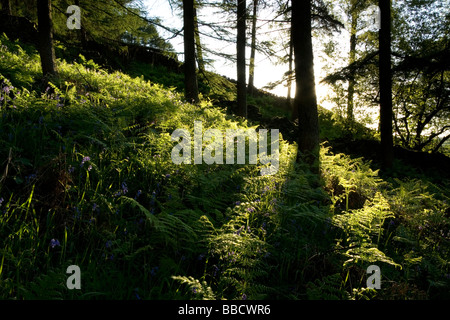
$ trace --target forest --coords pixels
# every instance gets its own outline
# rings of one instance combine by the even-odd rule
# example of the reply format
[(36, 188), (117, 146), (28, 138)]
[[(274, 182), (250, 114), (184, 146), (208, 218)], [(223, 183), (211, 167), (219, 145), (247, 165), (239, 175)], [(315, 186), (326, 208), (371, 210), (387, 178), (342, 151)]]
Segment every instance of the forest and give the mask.
[[(110, 0), (0, 0), (0, 300), (446, 300), (450, 297), (450, 0)], [(221, 73), (220, 60), (232, 69), (232, 76)], [(162, 15), (162, 5), (170, 8), (172, 20)], [(269, 72), (267, 61), (272, 62), (279, 74)], [(263, 77), (271, 80), (260, 86)]]

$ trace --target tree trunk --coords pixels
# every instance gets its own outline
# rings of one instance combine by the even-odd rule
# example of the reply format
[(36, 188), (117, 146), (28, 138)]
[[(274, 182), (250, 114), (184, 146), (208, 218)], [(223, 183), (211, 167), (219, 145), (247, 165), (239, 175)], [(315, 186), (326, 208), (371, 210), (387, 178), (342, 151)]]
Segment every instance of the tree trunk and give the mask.
[(45, 78), (51, 75), (56, 75), (56, 60), (54, 48), (53, 43), (52, 20), (51, 13), (51, 0), (37, 0), (38, 31), (39, 35), (39, 48), (41, 61), (42, 71)]
[[(83, 48), (87, 48), (87, 33), (85, 28), (84, 27), (83, 23), (81, 21), (81, 28), (79, 31), (79, 39)], [(80, 0), (75, 0), (75, 5), (76, 5), (81, 8), (80, 4)]]
[(291, 119), (294, 121), (299, 118), (298, 117), (298, 112), (297, 108), (294, 108), (293, 105), (291, 95), (292, 97), (292, 80), (294, 76), (293, 65), (293, 48), (292, 33), (292, 29), (290, 34), (289, 53), (288, 62), (289, 68), (288, 72), (287, 87), (288, 91), (287, 92), (287, 101), (288, 109), (292, 111)]
[(319, 153), (319, 131), (317, 101), (315, 87), (312, 40), (311, 31), (311, 0), (303, 0), (301, 1), (292, 1), (292, 38), (294, 49), (296, 84), (295, 107), (298, 111), (299, 123), (299, 137), (298, 141), (299, 157), (302, 158), (311, 165), (317, 164)]
[[(350, 12), (351, 18), (350, 45), (349, 62), (350, 64), (354, 62), (356, 57), (356, 46), (357, 40), (356, 36), (357, 30), (357, 26), (358, 12), (356, 6), (356, 0), (351, 0)], [(354, 71), (352, 71), (350, 75), (348, 86), (348, 90), (347, 113), (347, 120), (350, 125), (354, 120), (354, 94), (355, 80)]]
[(11, 6), (10, 0), (1, 0), (2, 10), (1, 8), (1, 13), (4, 14), (8, 15), (12, 15)]
[(391, 63), (391, 4), (390, 0), (379, 0), (379, 4), (381, 15), (379, 38), (379, 77), (380, 99), (380, 127), (382, 162), (384, 168), (388, 168), (392, 167), (393, 157), (393, 144), (392, 121), (393, 116), (392, 107), (392, 86)]
[(249, 71), (248, 91), (249, 95), (253, 95), (254, 91), (254, 75), (255, 65), (256, 43), (256, 34), (257, 14), (258, 0), (253, 0), (253, 7), (252, 28), (251, 50), (250, 58)]
[(194, 0), (183, 0), (183, 9), (184, 31), (184, 49), (185, 59), (184, 63), (185, 85), (185, 97), (188, 102), (199, 103), (198, 91), (198, 87), (196, 69), (195, 46), (195, 39), (194, 16)]
[(200, 73), (204, 73), (205, 69), (205, 65), (203, 55), (203, 51), (200, 39), (199, 28), (198, 23), (197, 12), (196, 3), (194, 3), (194, 22), (195, 42), (197, 54), (197, 56), (196, 54), (198, 67)]
[(246, 84), (246, 58), (245, 54), (246, 48), (246, 0), (237, 0), (237, 67), (237, 115), (244, 117), (247, 117), (247, 106), (246, 95), (247, 91)]

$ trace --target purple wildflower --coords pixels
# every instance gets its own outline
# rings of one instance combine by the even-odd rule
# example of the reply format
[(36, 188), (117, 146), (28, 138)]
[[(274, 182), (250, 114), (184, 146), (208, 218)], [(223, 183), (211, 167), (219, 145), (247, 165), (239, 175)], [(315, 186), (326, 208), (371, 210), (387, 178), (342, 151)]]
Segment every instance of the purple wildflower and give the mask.
[(30, 174), (30, 175), (25, 177), (27, 184), (31, 182), (32, 180), (36, 179), (37, 175), (33, 173), (34, 174)]
[(152, 268), (150, 272), (151, 276), (155, 276), (159, 269), (159, 268), (160, 267), (156, 266)]
[(134, 198), (136, 201), (142, 193), (142, 190), (138, 190), (135, 197)]
[(213, 266), (214, 270), (213, 276), (215, 277), (216, 276), (218, 271), (219, 271), (219, 268), (215, 265)]
[(240, 235), (240, 234), (244, 228), (244, 226), (241, 226), (235, 233), (235, 234)]
[(6, 92), (4, 93), (9, 94), (11, 89), (14, 87), (10, 86), (12, 87), (8, 86), (6, 86), (3, 88), (3, 92)]
[(80, 165), (81, 168), (83, 166), (85, 162), (89, 161), (92, 159), (88, 156), (85, 157), (84, 156)]
[(50, 244), (50, 245), (53, 249), (55, 246), (60, 246), (60, 242), (56, 239), (51, 239)]
[(129, 191), (128, 190), (126, 182), (123, 182), (122, 185), (122, 190), (123, 194), (125, 194)]

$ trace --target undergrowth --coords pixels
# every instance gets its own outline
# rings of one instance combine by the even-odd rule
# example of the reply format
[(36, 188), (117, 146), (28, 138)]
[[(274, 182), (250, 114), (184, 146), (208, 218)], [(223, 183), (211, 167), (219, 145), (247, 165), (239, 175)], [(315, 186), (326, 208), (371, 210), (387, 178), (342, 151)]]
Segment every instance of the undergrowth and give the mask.
[[(450, 233), (448, 184), (434, 185), (425, 179), (384, 181), (368, 161), (332, 153), (328, 147), (321, 146), (321, 176), (311, 173), (306, 165), (296, 162), (296, 145), (280, 139), (280, 164), (278, 172), (271, 176), (260, 176), (261, 165), (174, 165), (170, 156), (174, 144), (170, 136), (175, 129), (184, 128), (192, 132), (194, 120), (202, 120), (203, 129), (250, 128), (246, 121), (226, 115), (205, 99), (197, 106), (191, 105), (175, 90), (140, 77), (134, 78), (119, 72), (109, 73), (81, 56), (77, 64), (58, 60), (59, 77), (47, 87), (41, 88), (38, 54), (31, 48), (26, 49), (2, 36), (0, 47), (0, 159), (0, 238), (0, 295), (1, 299), (418, 299), (448, 298), (450, 281), (449, 258)], [(367, 289), (366, 284), (366, 268), (373, 263), (381, 268), (382, 281), (381, 290)], [(81, 270), (82, 290), (68, 290), (66, 267), (77, 264)]]

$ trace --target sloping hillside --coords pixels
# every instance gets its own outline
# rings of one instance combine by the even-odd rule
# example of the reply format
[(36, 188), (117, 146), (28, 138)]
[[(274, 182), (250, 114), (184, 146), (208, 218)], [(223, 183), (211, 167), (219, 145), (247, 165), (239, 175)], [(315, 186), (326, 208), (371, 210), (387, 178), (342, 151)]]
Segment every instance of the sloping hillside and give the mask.
[[(260, 176), (261, 164), (174, 164), (171, 155), (176, 142), (171, 141), (171, 133), (180, 128), (194, 135), (194, 121), (202, 121), (203, 133), (208, 129), (251, 129), (250, 124), (206, 100), (197, 105), (186, 103), (177, 91), (139, 77), (134, 78), (120, 72), (107, 72), (92, 61), (80, 58), (80, 64), (58, 60), (59, 76), (49, 87), (40, 88), (40, 65), (36, 50), (1, 36), (0, 41), (0, 159), (0, 238), (5, 239), (0, 248), (0, 298), (7, 299), (294, 299), (388, 299), (448, 298), (450, 233), (448, 181), (432, 184), (423, 174), (411, 179), (380, 177), (368, 161), (330, 152), (324, 145), (321, 151), (321, 175), (317, 176), (296, 160), (296, 144), (280, 139), (279, 171), (273, 176)], [(82, 290), (71, 290), (66, 287), (67, 267), (71, 265), (80, 266)], [(366, 288), (367, 268), (371, 265), (380, 266), (382, 276), (381, 289)]]

